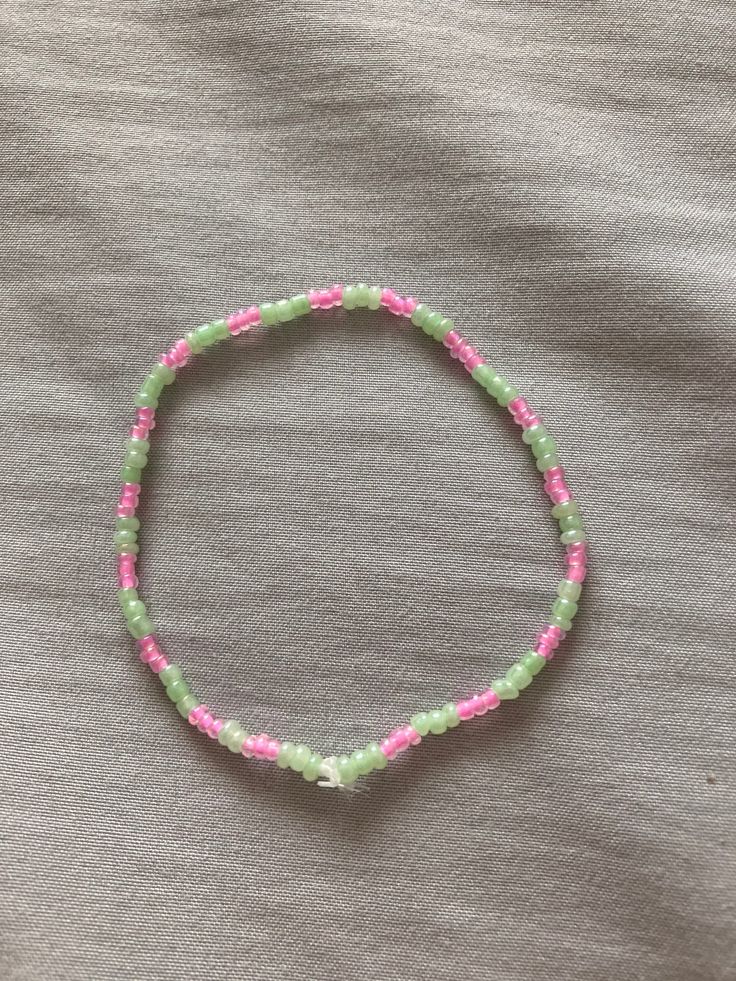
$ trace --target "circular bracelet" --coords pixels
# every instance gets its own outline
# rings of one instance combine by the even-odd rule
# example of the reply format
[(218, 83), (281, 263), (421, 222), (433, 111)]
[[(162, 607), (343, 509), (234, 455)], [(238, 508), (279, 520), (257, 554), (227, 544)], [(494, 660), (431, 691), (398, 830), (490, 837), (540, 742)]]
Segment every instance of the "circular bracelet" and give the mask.
[[(586, 535), (577, 504), (573, 500), (557, 455), (557, 446), (534, 410), (506, 379), (498, 375), (455, 329), (453, 322), (411, 297), (403, 297), (389, 289), (359, 284), (312, 291), (287, 299), (255, 305), (193, 329), (164, 353), (145, 379), (134, 400), (137, 410), (126, 444), (114, 539), (118, 560), (118, 597), (130, 634), (136, 639), (141, 660), (157, 674), (180, 715), (204, 734), (243, 757), (275, 762), (278, 767), (298, 772), (308, 781), (319, 781), (320, 786), (345, 787), (374, 770), (381, 769), (428, 734), (439, 735), (518, 696), (550, 660), (563, 637), (571, 629), (586, 572), (587, 556)], [(315, 310), (334, 307), (384, 309), (399, 317), (405, 317), (447, 348), (451, 356), (461, 362), (474, 380), (512, 414), (534, 456), (561, 531), (560, 540), (565, 547), (565, 568), (547, 623), (540, 629), (533, 646), (487, 688), (460, 701), (413, 715), (408, 723), (394, 728), (381, 742), (373, 742), (347, 755), (323, 757), (306, 745), (277, 739), (265, 733), (251, 734), (235, 719), (222, 720), (192, 692), (179, 666), (167, 659), (137, 588), (136, 565), (140, 522), (137, 517), (142, 471), (146, 467), (159, 396), (191, 358), (216, 343), (257, 327), (276, 327)]]

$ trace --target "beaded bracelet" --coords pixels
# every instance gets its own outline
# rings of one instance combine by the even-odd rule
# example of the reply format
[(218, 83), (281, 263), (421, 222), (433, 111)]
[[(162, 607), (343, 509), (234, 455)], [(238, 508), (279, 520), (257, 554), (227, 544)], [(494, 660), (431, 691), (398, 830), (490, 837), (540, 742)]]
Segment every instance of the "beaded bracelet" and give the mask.
[[(135, 399), (137, 411), (126, 445), (114, 539), (118, 560), (118, 597), (130, 633), (137, 642), (141, 659), (158, 675), (180, 715), (204, 734), (243, 757), (275, 762), (278, 767), (298, 772), (308, 781), (319, 780), (319, 786), (344, 787), (353, 784), (358, 777), (380, 769), (429, 734), (439, 735), (518, 696), (550, 660), (563, 637), (571, 629), (586, 572), (587, 556), (586, 535), (577, 504), (573, 500), (558, 458), (556, 444), (531, 406), (506, 379), (498, 375), (455, 329), (453, 322), (410, 297), (402, 297), (392, 290), (359, 284), (333, 287), (251, 307), (193, 329), (164, 353), (142, 384)], [(374, 310), (383, 307), (396, 316), (408, 318), (432, 338), (441, 342), (500, 406), (506, 407), (522, 431), (522, 440), (531, 448), (561, 530), (560, 539), (566, 550), (566, 567), (547, 622), (536, 636), (535, 644), (486, 689), (460, 701), (413, 715), (407, 724), (396, 727), (381, 742), (373, 742), (349, 755), (322, 757), (306, 745), (278, 740), (265, 733), (249, 734), (236, 719), (222, 720), (190, 690), (179, 666), (169, 662), (162, 649), (146, 609), (137, 592), (136, 562), (139, 549), (137, 540), (140, 523), (136, 516), (143, 470), (146, 466), (159, 395), (194, 355), (223, 340), (260, 326), (275, 327), (317, 309), (328, 309), (336, 306), (349, 310), (364, 307)]]

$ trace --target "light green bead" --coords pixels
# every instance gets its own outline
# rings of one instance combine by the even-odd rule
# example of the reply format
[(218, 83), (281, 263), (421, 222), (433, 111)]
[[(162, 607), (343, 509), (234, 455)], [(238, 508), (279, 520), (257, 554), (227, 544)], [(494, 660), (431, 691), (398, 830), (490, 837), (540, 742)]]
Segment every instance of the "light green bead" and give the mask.
[(555, 505), (552, 509), (552, 514), (557, 520), (575, 514), (579, 514), (579, 508), (578, 503), (572, 500), (569, 500)]
[(449, 702), (444, 705), (442, 710), (445, 718), (446, 724), (448, 728), (456, 728), (460, 723), (460, 719), (457, 707), (455, 703)]
[(553, 615), (564, 617), (571, 621), (574, 618), (578, 610), (578, 605), (573, 600), (564, 598), (559, 598), (552, 604), (552, 611)]
[(519, 693), (518, 689), (506, 678), (501, 678), (496, 680), (491, 684), (491, 688), (501, 700), (508, 700), (517, 698)]
[(525, 444), (530, 445), (547, 436), (547, 430), (540, 422), (523, 431), (522, 435), (522, 439)]
[(148, 458), (144, 453), (137, 452), (133, 450), (128, 450), (124, 457), (124, 466), (135, 468), (141, 470), (147, 466)]
[(299, 294), (292, 297), (292, 308), (295, 316), (302, 316), (310, 312), (311, 308), (309, 297), (305, 294)]
[(376, 742), (371, 742), (366, 748), (366, 752), (370, 759), (372, 769), (376, 770), (385, 768), (388, 764), (388, 760)]
[(140, 390), (156, 397), (160, 396), (164, 386), (163, 382), (154, 373), (149, 373), (144, 380), (140, 388)]
[(546, 664), (546, 659), (532, 650), (529, 650), (520, 658), (519, 663), (524, 666), (531, 675), (535, 676), (543, 669)]
[(135, 639), (139, 639), (155, 632), (154, 625), (147, 615), (142, 615), (132, 620), (129, 620), (127, 624), (128, 630)]
[(414, 325), (422, 328), (432, 313), (429, 307), (422, 303), (419, 303), (415, 308), (411, 316), (411, 321)]
[(481, 387), (485, 388), (492, 378), (496, 376), (494, 371), (488, 364), (484, 363), (476, 366), (472, 371), (471, 376)]
[(150, 449), (150, 441), (136, 438), (128, 438), (125, 443), (126, 450), (131, 450), (139, 452), (143, 455), (147, 456)]
[(137, 542), (133, 542), (131, 543), (115, 543), (114, 547), (116, 554), (139, 554), (140, 548)]
[(276, 305), (278, 317), (278, 322), (283, 323), (288, 322), (294, 319), (295, 315), (293, 308), (292, 301), (289, 299), (284, 299), (277, 301)]
[(558, 627), (568, 633), (573, 627), (572, 621), (564, 617), (554, 614), (549, 617), (549, 624), (553, 626)]
[(449, 332), (455, 329), (455, 324), (450, 318), (443, 318), (437, 327), (433, 330), (432, 335), (437, 341), (442, 341)]
[(186, 333), (183, 338), (190, 348), (193, 354), (199, 354), (203, 349), (202, 338), (198, 333), (198, 329), (195, 329)]
[(182, 698), (191, 693), (189, 686), (184, 680), (174, 681), (171, 685), (166, 685), (166, 694), (170, 700), (176, 703)]
[(304, 768), (309, 760), (312, 753), (311, 749), (307, 746), (303, 744), (295, 746), (289, 765), (296, 772), (302, 772)]
[(380, 300), (382, 291), (380, 287), (375, 286), (369, 288), (367, 302), (368, 309), (377, 310), (380, 306)]
[(162, 363), (157, 363), (151, 370), (150, 375), (155, 377), (164, 385), (169, 385), (174, 382), (176, 376), (176, 372), (168, 366)]
[(520, 690), (524, 689), (532, 682), (533, 678), (532, 674), (521, 664), (517, 662), (508, 669), (505, 676), (506, 680), (514, 687)]
[(356, 287), (353, 285), (348, 285), (343, 288), (342, 301), (343, 308), (347, 310), (353, 310), (356, 306)]
[(510, 402), (519, 396), (519, 391), (514, 386), (507, 382), (506, 383), (498, 395), (495, 396), (499, 405), (506, 408)]
[[(197, 327), (193, 334), (193, 336), (200, 351), (216, 343), (216, 339), (213, 335), (211, 324), (207, 323)], [(188, 339), (191, 335), (186, 335)]]
[(536, 465), (538, 470), (543, 473), (552, 468), (559, 466), (559, 460), (556, 454), (550, 453), (538, 459)]
[(116, 529), (119, 531), (132, 531), (137, 532), (140, 527), (140, 522), (138, 518), (134, 517), (118, 517), (116, 520)]
[(355, 301), (356, 307), (367, 307), (368, 303), (369, 289), (368, 284), (360, 283), (355, 286)]
[(183, 718), (187, 718), (193, 709), (197, 707), (199, 703), (197, 698), (192, 694), (188, 694), (176, 703), (176, 709)]
[(180, 667), (175, 664), (170, 664), (159, 673), (159, 680), (166, 686), (174, 682), (182, 679), (182, 672)]
[(430, 311), (421, 326), (421, 329), (427, 334), (433, 337), (436, 337), (436, 331), (445, 319), (441, 313)]
[(138, 602), (140, 601), (137, 589), (133, 588), (122, 588), (117, 590), (117, 595), (120, 606), (123, 610), (132, 603)]
[(214, 343), (227, 339), (230, 335), (226, 319), (218, 319), (210, 323), (210, 332)]
[(555, 441), (549, 436), (544, 436), (532, 443), (531, 447), (533, 455), (538, 459), (546, 455), (556, 453), (557, 449)]
[(154, 409), (158, 408), (158, 397), (150, 394), (141, 390), (139, 390), (134, 399), (134, 404), (138, 407), (144, 407)]
[(447, 730), (447, 724), (444, 712), (440, 709), (436, 709), (429, 712), (429, 730), (432, 734), (439, 735), (445, 733)]
[(217, 736), (218, 741), (221, 745), (226, 746), (229, 738), (238, 726), (237, 720), (230, 719), (225, 721)]
[(565, 579), (562, 579), (559, 583), (557, 589), (557, 594), (560, 598), (567, 599), (577, 602), (581, 594), (582, 588), (580, 583)]
[(484, 386), (490, 395), (495, 398), (498, 399), (509, 384), (506, 379), (494, 372), (491, 378), (488, 378)]
[(429, 713), (425, 712), (420, 712), (411, 717), (410, 723), (420, 736), (425, 736), (429, 733), (430, 722)]
[(248, 734), (242, 727), (238, 724), (229, 735), (226, 744), (229, 751), (238, 754), (242, 752), (243, 745)]
[(586, 541), (586, 532), (582, 529), (573, 529), (563, 532), (560, 536), (560, 542), (566, 545)]
[(559, 519), (559, 526), (561, 531), (563, 532), (576, 529), (583, 529), (584, 527), (582, 519), (580, 515), (570, 515)]
[(341, 783), (348, 785), (354, 783), (357, 778), (358, 774), (357, 768), (351, 759), (344, 755), (337, 758), (336, 765)]
[(124, 615), (129, 622), (141, 616), (147, 615), (145, 604), (141, 600), (128, 601), (123, 608), (122, 607)]
[(350, 758), (356, 768), (359, 775), (367, 775), (372, 769), (371, 760), (369, 754), (364, 750), (356, 750), (351, 754)]
[(320, 776), (320, 770), (324, 759), (318, 754), (312, 752), (301, 774), (306, 781), (313, 782)]
[(139, 469), (125, 465), (121, 468), (120, 475), (120, 479), (125, 483), (140, 483), (141, 475), (141, 470)]
[(285, 769), (289, 767), (296, 747), (291, 741), (284, 741), (281, 745), (279, 753), (276, 759), (276, 763), (278, 767)]
[(263, 324), (267, 326), (274, 326), (278, 321), (278, 311), (275, 303), (264, 303), (259, 306), (260, 315)]
[(118, 546), (123, 547), (127, 545), (134, 545), (137, 541), (137, 532), (130, 530), (123, 530), (119, 531), (116, 531), (113, 536), (113, 541), (116, 547)]

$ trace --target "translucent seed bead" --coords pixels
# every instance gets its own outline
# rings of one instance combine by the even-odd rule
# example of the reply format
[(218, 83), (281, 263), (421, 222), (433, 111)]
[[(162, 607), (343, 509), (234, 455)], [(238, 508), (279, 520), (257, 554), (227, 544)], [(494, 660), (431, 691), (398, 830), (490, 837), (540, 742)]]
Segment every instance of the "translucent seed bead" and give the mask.
[(180, 667), (175, 664), (170, 664), (169, 666), (160, 672), (159, 677), (163, 684), (166, 686), (182, 679), (182, 672)]
[(440, 313), (430, 311), (421, 325), (421, 329), (427, 334), (436, 338), (436, 331), (446, 318), (443, 317)]
[(371, 760), (369, 754), (364, 750), (356, 750), (351, 754), (350, 758), (357, 770), (358, 775), (367, 775), (372, 769)]
[(410, 318), (412, 323), (416, 326), (423, 328), (424, 324), (431, 314), (431, 310), (424, 303), (419, 303), (415, 308)]
[(484, 363), (475, 367), (471, 373), (471, 377), (480, 385), (485, 388), (486, 386), (495, 375), (495, 373), (491, 367), (488, 364)]
[(552, 515), (557, 519), (564, 518), (579, 513), (579, 507), (576, 501), (571, 500), (557, 504), (552, 508)]
[(382, 752), (377, 742), (371, 742), (366, 748), (366, 752), (370, 758), (372, 770), (383, 769), (387, 766), (388, 762), (386, 755)]
[(301, 774), (306, 781), (313, 782), (320, 776), (320, 770), (324, 759), (318, 754), (312, 752)]
[(166, 685), (166, 693), (168, 698), (172, 701), (176, 703), (191, 692), (189, 686), (182, 678)]
[(532, 650), (529, 650), (520, 658), (518, 663), (522, 665), (532, 676), (536, 676), (546, 664), (546, 659)]
[(130, 531), (137, 532), (140, 528), (140, 520), (134, 516), (129, 516), (125, 517), (118, 517), (116, 520), (116, 529), (119, 531)]
[(517, 662), (508, 669), (505, 676), (506, 680), (516, 689), (522, 690), (532, 683), (533, 678), (532, 674), (521, 664)]
[(283, 741), (281, 745), (278, 755), (276, 759), (276, 764), (279, 768), (284, 769), (290, 767), (293, 756), (296, 747), (291, 741)]
[(247, 733), (238, 723), (228, 735), (226, 744), (228, 749), (233, 753), (238, 754), (242, 752), (243, 745), (247, 737)]
[(309, 297), (305, 294), (298, 294), (292, 298), (291, 302), (293, 311), (295, 316), (302, 316), (310, 312), (311, 306), (309, 301)]
[(277, 300), (276, 307), (278, 322), (283, 323), (293, 320), (295, 316), (291, 300), (287, 299)]
[(368, 291), (367, 303), (367, 307), (372, 310), (378, 310), (380, 306), (381, 292), (381, 287), (370, 287)]
[(345, 754), (337, 758), (336, 764), (341, 783), (348, 785), (354, 783), (357, 778), (358, 774), (357, 768), (353, 761)]
[(572, 600), (576, 602), (580, 597), (582, 589), (580, 583), (567, 579), (562, 579), (558, 585), (557, 589), (557, 593), (560, 598)]
[(577, 529), (583, 529), (584, 527), (582, 519), (579, 515), (573, 514), (559, 519), (559, 527), (562, 532)]
[(411, 726), (418, 732), (420, 736), (426, 736), (430, 730), (430, 720), (429, 713), (425, 712), (420, 712), (411, 717), (410, 722)]
[(187, 694), (176, 703), (176, 709), (183, 718), (187, 718), (196, 707), (198, 703), (197, 697), (192, 694)]
[(560, 541), (566, 545), (579, 542), (582, 542), (586, 540), (586, 532), (582, 529), (572, 529), (562, 533), (560, 536)]
[(549, 436), (545, 435), (534, 441), (531, 445), (533, 455), (538, 459), (549, 454), (555, 454), (557, 449), (555, 441)]
[(447, 722), (444, 713), (440, 708), (429, 712), (429, 732), (439, 736), (447, 731)]
[(367, 284), (363, 283), (358, 283), (355, 288), (355, 301), (356, 307), (368, 307), (369, 288)]
[(549, 619), (550, 626), (558, 627), (566, 633), (572, 629), (572, 620), (557, 614), (552, 614)]
[(444, 705), (442, 710), (444, 714), (446, 724), (448, 728), (454, 728), (459, 725), (460, 721), (457, 705), (451, 702), (449, 702)]
[(507, 678), (496, 679), (491, 685), (491, 688), (501, 700), (510, 700), (518, 697), (519, 691)]
[(559, 460), (556, 454), (552, 453), (541, 457), (537, 460), (536, 467), (541, 472), (545, 472), (550, 469), (559, 465)]
[(536, 424), (525, 430), (522, 434), (522, 441), (528, 445), (531, 445), (548, 436), (545, 426), (541, 424)]
[(578, 610), (578, 605), (573, 600), (565, 598), (559, 598), (553, 603), (552, 612), (555, 615), (564, 617), (571, 621), (574, 618)]
[(275, 303), (264, 303), (259, 306), (260, 315), (263, 324), (267, 326), (274, 326), (278, 321), (278, 311)]
[(226, 746), (231, 735), (239, 726), (236, 720), (230, 719), (225, 721), (223, 725), (218, 732), (217, 739), (221, 745)]
[(343, 307), (347, 310), (353, 310), (356, 306), (356, 287), (352, 285), (346, 285), (343, 290)]
[(312, 753), (309, 747), (303, 744), (299, 744), (294, 748), (289, 765), (294, 772), (302, 772), (310, 758)]
[(443, 341), (446, 336), (454, 330), (454, 322), (448, 318), (442, 318), (439, 324), (433, 329), (432, 336), (438, 341)]

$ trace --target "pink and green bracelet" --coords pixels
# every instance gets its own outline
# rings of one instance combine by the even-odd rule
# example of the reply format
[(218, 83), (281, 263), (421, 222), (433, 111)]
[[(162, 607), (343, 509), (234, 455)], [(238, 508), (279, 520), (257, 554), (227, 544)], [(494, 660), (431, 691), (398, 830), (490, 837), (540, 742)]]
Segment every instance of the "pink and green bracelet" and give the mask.
[[(308, 781), (319, 780), (320, 786), (345, 787), (374, 770), (382, 769), (428, 735), (437, 735), (498, 707), (502, 701), (517, 698), (546, 664), (572, 625), (586, 572), (587, 554), (585, 529), (557, 456), (557, 446), (534, 410), (507, 380), (496, 373), (455, 329), (453, 322), (411, 297), (402, 297), (390, 289), (359, 284), (333, 287), (251, 307), (193, 329), (164, 353), (145, 379), (134, 400), (137, 410), (126, 445), (114, 539), (118, 560), (118, 598), (130, 632), (137, 642), (141, 659), (157, 674), (180, 715), (196, 728), (237, 755), (270, 762), (301, 774)], [(413, 715), (408, 723), (394, 728), (385, 738), (345, 755), (323, 757), (306, 745), (280, 740), (265, 733), (251, 734), (237, 720), (220, 718), (192, 692), (179, 666), (168, 661), (138, 590), (137, 566), (139, 520), (136, 516), (143, 470), (147, 461), (161, 391), (175, 380), (179, 371), (206, 348), (256, 327), (277, 328), (316, 309), (327, 309), (337, 306), (347, 310), (384, 308), (396, 316), (406, 318), (448, 349), (451, 357), (458, 359), (476, 382), (511, 413), (537, 462), (565, 550), (565, 570), (548, 618), (537, 635), (534, 645), (485, 689), (462, 700)]]

